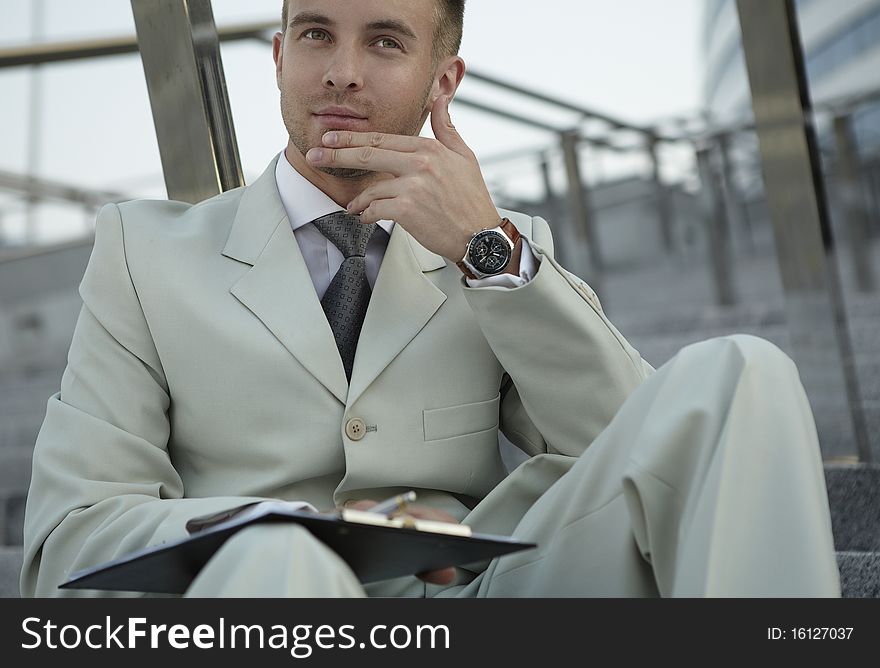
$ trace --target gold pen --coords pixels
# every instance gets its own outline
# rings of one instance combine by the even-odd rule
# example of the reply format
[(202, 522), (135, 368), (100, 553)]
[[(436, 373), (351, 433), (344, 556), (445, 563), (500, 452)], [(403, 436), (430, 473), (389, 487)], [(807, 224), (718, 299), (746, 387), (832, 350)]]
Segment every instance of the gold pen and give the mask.
[(417, 497), (416, 492), (411, 490), (380, 502), (368, 509), (366, 512), (380, 514), (386, 517), (390, 517), (394, 513), (403, 509), (406, 505), (415, 501)]

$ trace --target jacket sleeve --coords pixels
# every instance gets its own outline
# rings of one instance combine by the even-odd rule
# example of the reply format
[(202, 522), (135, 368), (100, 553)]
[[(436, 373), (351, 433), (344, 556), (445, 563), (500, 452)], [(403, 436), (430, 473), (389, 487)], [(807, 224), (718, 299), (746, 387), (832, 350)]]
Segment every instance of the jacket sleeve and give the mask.
[(595, 294), (585, 282), (562, 267), (553, 256), (553, 241), (549, 226), (541, 217), (532, 218), (529, 242), (540, 264), (532, 280), (518, 288), (487, 287), (475, 288), (464, 287), (466, 297), (489, 344), (506, 372), (502, 386), (500, 427), (508, 439), (529, 455), (551, 453), (578, 457), (609, 423), (626, 398), (653, 370), (607, 319)]
[(27, 499), (24, 534), (24, 560), (21, 578), (22, 596), (93, 595), (97, 592), (56, 589), (72, 571), (93, 566), (142, 548), (184, 536), (186, 519), (260, 499), (239, 497), (184, 499), (184, 486), (168, 454), (170, 398), (164, 372), (127, 267), (122, 220), (117, 205), (108, 205), (99, 212), (93, 251), (79, 290), (83, 301), (59, 392), (48, 399), (46, 415), (35, 445), (32, 480)]

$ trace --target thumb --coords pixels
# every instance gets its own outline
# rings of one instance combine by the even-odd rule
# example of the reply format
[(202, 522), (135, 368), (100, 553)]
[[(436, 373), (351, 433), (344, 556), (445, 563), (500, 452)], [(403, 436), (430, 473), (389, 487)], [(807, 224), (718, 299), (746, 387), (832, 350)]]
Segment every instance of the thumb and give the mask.
[(451, 100), (448, 96), (443, 95), (438, 97), (434, 102), (431, 113), (431, 123), (435, 138), (448, 148), (458, 153), (462, 153), (462, 149), (468, 149), (462, 138), (461, 138), (451, 120), (448, 107)]

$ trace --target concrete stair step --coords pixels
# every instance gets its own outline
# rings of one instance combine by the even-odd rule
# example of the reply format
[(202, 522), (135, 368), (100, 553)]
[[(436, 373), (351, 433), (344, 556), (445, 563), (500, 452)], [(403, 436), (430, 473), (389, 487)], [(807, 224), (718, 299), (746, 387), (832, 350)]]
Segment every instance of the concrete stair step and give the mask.
[[(825, 464), (825, 472), (835, 545), (837, 551), (843, 591), (846, 597), (880, 597), (880, 465)], [(20, 568), (20, 550), (25, 502), (31, 471), (32, 447), (14, 447), (0, 451), (0, 592), (6, 591), (11, 575), (7, 573), (18, 554), (18, 564), (13, 570)]]
[(880, 552), (863, 552), (850, 551), (837, 553), (837, 560), (840, 573), (842, 598), (880, 598)]
[(0, 598), (17, 598), (20, 596), (19, 585), (19, 575), (21, 570), (23, 555), (23, 551), (21, 546), (0, 546)]
[(10, 448), (0, 452), (0, 497), (16, 494), (26, 494), (30, 482), (33, 450), (30, 446), (20, 448)]
[(25, 504), (31, 475), (32, 448), (10, 448), (0, 452), (0, 545), (21, 545), (22, 537)]
[[(880, 552), (837, 552), (837, 558), (841, 576), (841, 589), (843, 598), (880, 598)], [(19, 578), (23, 555), (22, 546), (0, 546), (0, 598), (19, 598)]]
[(24, 409), (30, 409), (45, 404), (48, 397), (59, 390), (63, 369), (42, 373), (28, 377), (22, 376), (11, 376), (0, 378), (0, 415), (7, 413), (18, 412)]
[[(0, 416), (0, 453), (16, 449), (32, 449), (35, 443), (45, 415), (45, 409), (41, 412), (29, 415), (7, 416)], [(5, 456), (1, 453), (0, 457)]]
[(9, 448), (28, 447), (32, 448), (45, 416), (47, 402), (50, 396), (59, 390), (60, 374), (30, 379), (6, 379), (0, 382), (0, 453)]
[(825, 476), (831, 514), (835, 545), (836, 549), (842, 552), (880, 552), (880, 465), (864, 465), (826, 464), (825, 469)]

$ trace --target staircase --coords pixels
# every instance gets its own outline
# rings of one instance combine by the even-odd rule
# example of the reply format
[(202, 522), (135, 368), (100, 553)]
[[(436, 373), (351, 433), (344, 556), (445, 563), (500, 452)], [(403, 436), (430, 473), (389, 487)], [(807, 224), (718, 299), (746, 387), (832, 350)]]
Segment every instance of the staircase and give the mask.
[[(18, 597), (18, 580), (22, 559), (22, 528), (25, 500), (30, 477), (32, 447), (42, 421), (48, 397), (57, 390), (60, 380), (59, 373), (44, 373), (14, 380), (0, 380), (0, 499), (0, 597)], [(828, 464), (825, 469), (835, 543), (840, 571), (843, 596), (849, 598), (880, 597), (880, 466)]]
[(880, 598), (880, 467), (861, 465), (848, 466), (838, 465), (826, 465), (825, 474), (832, 518), (832, 525), (840, 572), (843, 597), (850, 598)]
[(22, 561), (22, 533), (26, 495), (30, 480), (33, 445), (42, 422), (48, 397), (58, 389), (60, 373), (35, 374), (14, 380), (0, 378), (0, 597), (17, 597), (19, 593), (18, 578)]
[(32, 449), (45, 412), (46, 402), (50, 394), (55, 392), (59, 383), (58, 374), (53, 374), (51, 379), (36, 377), (26, 380), (0, 382), (0, 597), (15, 597), (19, 595), (18, 578), (22, 561), (22, 531), (26, 496), (31, 474)]

